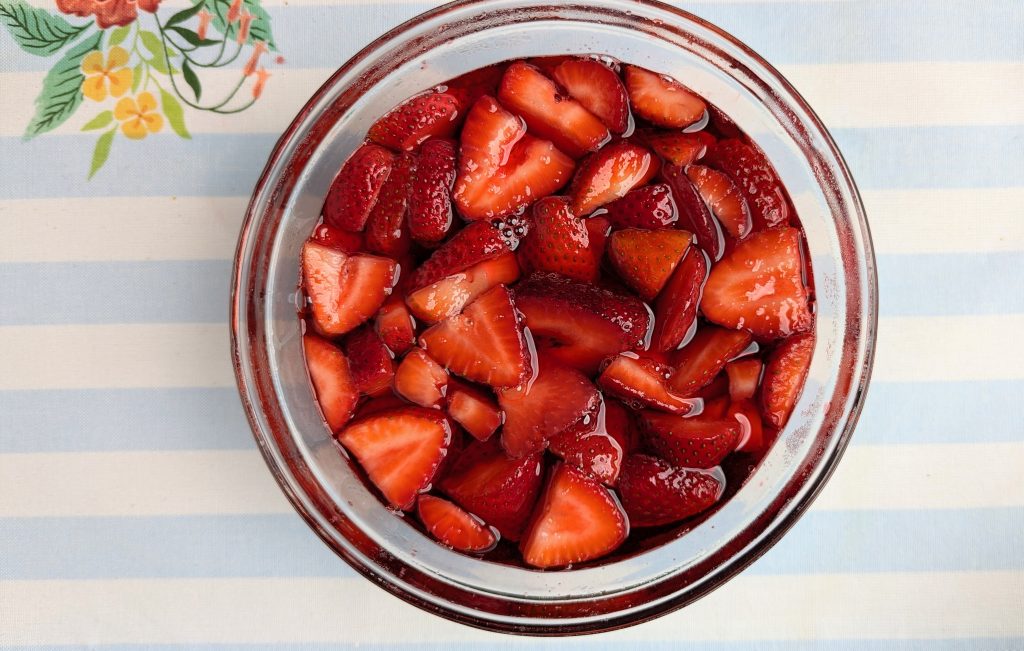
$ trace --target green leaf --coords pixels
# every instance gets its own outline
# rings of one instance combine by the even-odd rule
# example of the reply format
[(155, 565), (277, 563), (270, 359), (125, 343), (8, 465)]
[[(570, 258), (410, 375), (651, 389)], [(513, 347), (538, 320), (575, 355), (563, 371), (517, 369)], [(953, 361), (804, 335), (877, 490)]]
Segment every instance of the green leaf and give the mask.
[(182, 73), (185, 80), (192, 90), (197, 101), (201, 98), (202, 89), (200, 81), (198, 77), (192, 68), (189, 60), (185, 59), (182, 66)]
[(133, 69), (133, 74), (131, 90), (132, 94), (136, 93), (141, 85), (144, 78), (146, 69), (144, 62), (140, 61)]
[(35, 101), (36, 111), (26, 130), (25, 138), (30, 138), (56, 128), (70, 117), (81, 103), (83, 96), (81, 90), (84, 77), (81, 71), (81, 63), (86, 54), (99, 48), (103, 33), (98, 32), (65, 53), (44, 78), (42, 91)]
[(113, 139), (116, 133), (116, 127), (101, 135), (97, 141), (93, 153), (88, 179), (92, 178), (106, 162), (109, 156)]
[(77, 26), (69, 23), (61, 17), (50, 13), (43, 9), (30, 6), (23, 0), (0, 0), (0, 23), (4, 24), (14, 39), (24, 51), (39, 56), (47, 56), (56, 52), (73, 41), (85, 30), (91, 26), (92, 22)]
[[(246, 42), (264, 41), (271, 50), (277, 50), (271, 31), (271, 17), (261, 5), (261, 0), (243, 0), (243, 5), (253, 17)], [(227, 14), (231, 4), (230, 0), (207, 0), (207, 5), (212, 5), (213, 21), (214, 27), (228, 38), (233, 38), (237, 35), (238, 22), (227, 24)]]
[(160, 38), (153, 32), (146, 30), (139, 30), (139, 37), (144, 47), (155, 57), (164, 55), (164, 47)]
[(120, 26), (110, 31), (107, 44), (110, 46), (118, 45), (126, 39), (130, 32), (132, 27), (130, 23), (129, 25)]
[(164, 27), (170, 27), (184, 22), (197, 14), (204, 8), (205, 4), (203, 0), (201, 0), (192, 7), (183, 10), (171, 16), (166, 23)]
[(167, 118), (172, 128), (179, 137), (186, 139), (190, 139), (191, 137), (184, 123), (184, 112), (182, 106), (172, 94), (165, 90), (161, 89), (161, 103), (163, 108), (163, 112)]
[(113, 120), (113, 113), (109, 110), (100, 113), (82, 127), (82, 130), (85, 131), (101, 129), (109, 125)]
[(192, 45), (197, 47), (201, 47), (220, 44), (220, 41), (207, 39), (202, 39), (194, 32), (188, 29), (181, 27), (173, 26), (168, 28), (169, 31), (173, 31), (183, 38), (187, 42)]

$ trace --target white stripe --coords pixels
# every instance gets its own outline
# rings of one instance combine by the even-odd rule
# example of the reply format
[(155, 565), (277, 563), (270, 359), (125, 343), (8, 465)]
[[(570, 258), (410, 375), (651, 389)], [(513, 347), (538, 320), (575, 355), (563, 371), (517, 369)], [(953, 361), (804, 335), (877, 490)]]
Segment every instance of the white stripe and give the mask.
[[(364, 6), (373, 4), (375, 0), (262, 0), (260, 4), (265, 8), (294, 7)], [(857, 0), (758, 0), (760, 4), (783, 3), (790, 3), (794, 2), (810, 4), (827, 3), (831, 4), (853, 2)], [(425, 7), (439, 6), (445, 3), (444, 0), (388, 0), (388, 5), (421, 5)], [(191, 0), (163, 0), (160, 5), (161, 9), (168, 8), (182, 8), (192, 5)], [(700, 4), (725, 4), (746, 3), (751, 0), (702, 0)], [(27, 0), (28, 4), (49, 9), (53, 8), (53, 0)]]
[[(510, 638), (445, 621), (393, 598), (360, 578), (172, 579), (0, 581), (0, 610), (13, 625), (0, 630), (0, 642), (10, 645), (108, 644), (303, 643), (389, 644), (482, 642), (505, 648)], [(1024, 636), (1024, 622), (1019, 609), (1024, 597), (1024, 574), (1017, 572), (918, 573), (770, 576), (742, 575), (693, 605), (651, 623), (605, 635), (607, 642), (678, 640), (681, 631), (691, 641), (934, 639)]]

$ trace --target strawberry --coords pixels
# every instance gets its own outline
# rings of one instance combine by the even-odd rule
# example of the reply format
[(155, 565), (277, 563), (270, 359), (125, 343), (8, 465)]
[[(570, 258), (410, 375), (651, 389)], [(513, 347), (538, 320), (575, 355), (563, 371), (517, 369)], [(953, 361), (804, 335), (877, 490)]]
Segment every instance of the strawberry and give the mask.
[(684, 347), (673, 354), (670, 360), (675, 369), (670, 382), (672, 389), (681, 395), (692, 396), (709, 383), (719, 374), (729, 361), (741, 354), (751, 343), (751, 336), (743, 331), (734, 331), (708, 325), (698, 329), (692, 340)]
[(421, 335), (420, 343), (432, 357), (457, 374), (471, 380), (496, 387), (517, 386), (529, 372), (529, 360), (526, 341), (508, 290), (500, 285), (489, 290), (468, 305), (460, 315), (454, 315), (433, 326)]
[(405, 153), (396, 157), (390, 172), (368, 217), (365, 234), (366, 246), (368, 251), (394, 258), (403, 257), (410, 249), (410, 239), (406, 219), (409, 195), (413, 177), (416, 172), (416, 158), (411, 154)]
[(432, 137), (446, 138), (451, 136), (457, 127), (457, 118), (459, 114), (459, 103), (453, 95), (432, 91), (412, 97), (382, 117), (369, 129), (368, 136), (370, 140), (396, 151), (411, 151)]
[(446, 418), (439, 411), (417, 407), (406, 407), (373, 414), (353, 423), (338, 434), (338, 441), (357, 459), (371, 481), (395, 509), (408, 510), (413, 507), (418, 493), (431, 484), (446, 454), (452, 438), (452, 431)]
[(562, 197), (547, 197), (534, 204), (530, 230), (519, 246), (518, 255), (525, 271), (547, 271), (559, 273), (564, 276), (592, 283), (598, 279), (600, 262), (604, 251), (604, 235), (592, 240), (587, 222), (573, 215), (569, 208), (568, 200)]
[(427, 531), (442, 543), (459, 551), (475, 553), (484, 553), (494, 548), (499, 540), (495, 531), (485, 525), (481, 520), (449, 501), (427, 494), (419, 495), (417, 506), (417, 512)]
[(696, 396), (705, 400), (704, 410), (702, 414), (707, 412), (708, 401), (714, 399), (722, 397), (728, 399), (729, 397), (729, 380), (726, 374), (720, 372), (711, 382), (696, 393)]
[(727, 413), (730, 406), (730, 401), (727, 395), (724, 394), (717, 397), (707, 399), (703, 399), (704, 403), (703, 408), (699, 415), (699, 419), (703, 421), (716, 421), (730, 418)]
[(642, 228), (646, 229), (673, 228), (678, 219), (678, 212), (668, 184), (654, 184), (632, 190), (623, 197), (607, 204), (605, 216), (615, 228)]
[(789, 206), (781, 183), (775, 171), (761, 150), (754, 145), (733, 138), (718, 142), (706, 155), (706, 163), (730, 177), (745, 197), (751, 212), (754, 231), (760, 231), (789, 223)]
[(449, 415), (477, 440), (487, 440), (503, 424), (504, 416), (492, 395), (482, 389), (453, 379), (449, 383), (447, 395), (447, 408)]
[(630, 410), (621, 402), (608, 396), (603, 396), (603, 402), (605, 409), (605, 429), (610, 436), (615, 439), (624, 454), (629, 454), (635, 451), (639, 446), (639, 435), (636, 430)]
[(745, 358), (727, 363), (725, 369), (728, 379), (728, 392), (732, 401), (744, 400), (752, 398), (756, 392), (759, 383), (762, 367), (762, 360), (755, 358)]
[(594, 59), (569, 59), (557, 65), (552, 74), (553, 79), (587, 110), (598, 118), (613, 133), (619, 135), (625, 132), (629, 124), (629, 110), (627, 93), (618, 75), (605, 65)]
[(449, 378), (447, 371), (421, 349), (416, 348), (409, 352), (401, 362), (396, 370), (394, 379), (395, 391), (409, 401), (422, 407), (438, 408), (443, 401)]
[(808, 330), (813, 325), (813, 316), (810, 309), (808, 291), (802, 281), (801, 234), (796, 228), (783, 227), (755, 233), (740, 243), (712, 269), (705, 287), (700, 307), (707, 319), (728, 328), (742, 328), (762, 339), (780, 338)]
[(689, 418), (649, 410), (640, 413), (639, 420), (646, 445), (651, 451), (675, 466), (689, 468), (711, 468), (717, 466), (735, 447), (740, 437), (740, 424), (734, 419), (711, 420), (703, 417)]
[(524, 62), (515, 62), (507, 68), (498, 91), (498, 99), (506, 107), (524, 118), (530, 131), (540, 138), (551, 141), (560, 150), (578, 158), (589, 151), (595, 151), (611, 138), (609, 132), (600, 119), (583, 107), (578, 101), (561, 93), (555, 83), (536, 68)]
[(724, 480), (721, 475), (705, 471), (676, 468), (660, 459), (642, 454), (628, 456), (623, 464), (619, 487), (622, 503), (632, 526), (639, 527), (659, 526), (679, 521), (705, 511), (717, 502), (724, 491)]
[(549, 55), (551, 56), (534, 57), (527, 59), (526, 63), (536, 68), (549, 78), (554, 79), (555, 70), (562, 64), (568, 61), (578, 60), (574, 57), (566, 55)]
[(415, 316), (428, 323), (433, 323), (461, 312), (464, 306), (488, 290), (499, 284), (511, 284), (519, 278), (519, 264), (514, 253), (504, 253), (498, 257), (480, 262), (469, 268), (414, 291), (407, 298), (407, 304)]
[(710, 168), (699, 165), (691, 165), (685, 169), (687, 175), (708, 207), (725, 230), (735, 239), (742, 239), (750, 233), (752, 226), (750, 211), (742, 192), (727, 175)]
[(349, 361), (354, 385), (359, 392), (366, 395), (375, 396), (389, 390), (395, 374), (393, 356), (373, 328), (367, 324), (346, 335), (344, 343), (344, 351)]
[(320, 224), (315, 229), (310, 239), (318, 244), (350, 254), (359, 252), (364, 246), (364, 239), (362, 233), (354, 232), (331, 227), (326, 224)]
[(650, 310), (638, 299), (550, 273), (532, 274), (515, 287), (516, 308), (524, 315), (526, 325), (534, 336), (537, 349), (548, 356), (587, 373), (594, 373), (603, 359), (625, 350), (643, 346), (651, 323)]
[(768, 357), (765, 367), (761, 386), (760, 403), (765, 423), (777, 429), (783, 428), (788, 420), (807, 377), (815, 342), (814, 334), (812, 332), (791, 337), (781, 342)]
[(320, 410), (331, 432), (337, 432), (346, 424), (353, 414), (359, 394), (354, 382), (349, 362), (341, 350), (322, 338), (308, 334), (303, 336), (303, 348), (306, 364)]
[(600, 394), (587, 377), (573, 368), (564, 366), (554, 361), (544, 359), (531, 379), (516, 387), (502, 389), (497, 392), (498, 402), (505, 415), (505, 421), (501, 435), (502, 446), (510, 456), (519, 457), (545, 449), (548, 439), (571, 426), (597, 407)]
[(629, 523), (619, 502), (608, 489), (579, 471), (565, 464), (558, 464), (553, 469), (544, 492), (520, 544), (523, 560), (529, 565), (540, 568), (560, 567), (595, 559), (614, 551), (629, 534)]
[(521, 242), (529, 232), (532, 223), (529, 213), (531, 211), (526, 211), (522, 214), (518, 214), (508, 215), (492, 222), (496, 228), (500, 231), (502, 239), (510, 250), (516, 250)]
[(672, 79), (639, 67), (625, 66), (625, 84), (634, 112), (642, 118), (658, 126), (669, 128), (684, 128), (700, 120), (705, 116), (706, 104), (699, 96)]
[(309, 298), (313, 324), (320, 333), (329, 336), (339, 336), (353, 329), (371, 317), (379, 308), (390, 293), (395, 282), (397, 267), (393, 260), (364, 254), (349, 255), (308, 240), (302, 249), (302, 263), (304, 287)]
[(633, 188), (643, 185), (657, 173), (660, 163), (646, 148), (624, 141), (607, 146), (589, 157), (584, 161), (573, 180), (570, 192), (572, 199), (571, 207), (573, 214), (581, 216), (586, 215), (607, 204), (623, 197)]
[(713, 262), (720, 259), (724, 250), (724, 239), (720, 228), (704, 201), (682, 168), (669, 163), (661, 168), (661, 177), (670, 187), (680, 216), (678, 225), (693, 232), (697, 244), (710, 255)]
[(394, 354), (399, 355), (403, 354), (415, 345), (416, 336), (415, 329), (415, 322), (408, 308), (399, 296), (392, 296), (387, 299), (379, 311), (376, 318), (376, 329), (383, 342)]
[(689, 248), (692, 238), (689, 232), (677, 230), (649, 230), (630, 228), (616, 231), (611, 236), (608, 247), (609, 259), (621, 278), (645, 301), (650, 301), (658, 295)]
[(645, 131), (640, 136), (641, 140), (646, 144), (667, 163), (683, 168), (692, 164), (703, 157), (710, 147), (714, 145), (716, 141), (713, 136), (704, 131), (691, 133), (654, 131)]
[(549, 447), (552, 452), (560, 457), (567, 463), (583, 471), (607, 485), (613, 485), (617, 482), (624, 453), (624, 449), (618, 438), (609, 431), (606, 406), (603, 400), (598, 403), (596, 411), (587, 415), (581, 420), (550, 439)]
[(394, 161), (394, 155), (387, 150), (375, 144), (364, 144), (349, 157), (333, 181), (326, 198), (323, 208), (323, 218), (328, 225), (351, 231), (362, 231), (371, 211), (390, 172)]
[(699, 405), (698, 401), (687, 399), (671, 391), (665, 382), (671, 374), (671, 368), (651, 358), (638, 356), (634, 353), (627, 352), (615, 357), (601, 374), (597, 381), (599, 386), (607, 393), (622, 399), (638, 409), (647, 406), (677, 414), (687, 414)]
[(707, 255), (697, 247), (691, 246), (657, 298), (655, 304), (655, 322), (652, 338), (651, 350), (662, 352), (674, 350), (685, 340), (695, 325), (697, 309), (703, 287), (707, 278), (709, 263)]
[(460, 114), (464, 117), (471, 107), (484, 95), (496, 96), (500, 82), (504, 75), (505, 65), (501, 64), (496, 64), (477, 69), (464, 74), (448, 82), (442, 90), (456, 98), (459, 108)]
[(451, 470), (439, 482), (439, 489), (466, 510), (477, 515), (489, 524), (497, 528), (503, 538), (513, 541), (518, 541), (535, 503), (542, 484), (543, 455), (539, 453), (516, 459), (507, 457), (495, 438), (485, 442), (472, 442), (464, 450)]
[(464, 271), (482, 262), (496, 258), (510, 251), (505, 243), (499, 230), (487, 222), (475, 222), (467, 225), (439, 248), (420, 266), (412, 276), (410, 282), (412, 289), (418, 289), (437, 282), (450, 276)]
[(360, 420), (373, 414), (410, 406), (408, 402), (393, 393), (386, 393), (376, 397), (372, 397), (359, 405), (353, 417), (354, 420)]
[(433, 139), (424, 143), (421, 149), (416, 173), (412, 180), (411, 193), (409, 197), (409, 231), (414, 240), (425, 245), (432, 245), (442, 240), (452, 225), (451, 191), (455, 180), (456, 146), (453, 141), (446, 139)]
[(740, 434), (739, 441), (736, 447), (736, 452), (758, 453), (763, 452), (767, 446), (767, 440), (764, 433), (760, 411), (752, 399), (731, 400), (727, 412), (727, 417), (735, 419), (740, 425)]

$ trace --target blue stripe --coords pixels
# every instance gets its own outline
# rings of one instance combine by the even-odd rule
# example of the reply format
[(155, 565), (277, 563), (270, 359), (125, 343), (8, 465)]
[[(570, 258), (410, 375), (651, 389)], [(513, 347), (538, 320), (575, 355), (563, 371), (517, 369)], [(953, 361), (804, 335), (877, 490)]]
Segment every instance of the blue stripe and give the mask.
[[(47, 651), (80, 651), (85, 648), (95, 651), (376, 651), (498, 651), (521, 651), (527, 648), (548, 648), (571, 651), (763, 651), (1019, 651), (1024, 648), (1024, 638), (967, 638), (916, 640), (910, 639), (875, 640), (837, 640), (822, 638), (814, 641), (778, 640), (723, 641), (715, 640), (638, 640), (635, 636), (643, 634), (638, 628), (619, 633), (570, 639), (564, 638), (517, 640), (509, 636), (492, 635), (484, 642), (449, 641), (383, 644), (371, 643), (243, 644), (139, 644), (47, 646)], [(40, 651), (38, 646), (6, 646), (4, 651)]]

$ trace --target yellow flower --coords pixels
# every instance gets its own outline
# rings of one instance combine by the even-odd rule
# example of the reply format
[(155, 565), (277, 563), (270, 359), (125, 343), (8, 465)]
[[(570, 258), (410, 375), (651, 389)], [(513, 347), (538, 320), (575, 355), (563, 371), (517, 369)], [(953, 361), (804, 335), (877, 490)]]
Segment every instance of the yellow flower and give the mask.
[(147, 133), (158, 133), (163, 125), (163, 116), (156, 112), (157, 102), (150, 92), (142, 92), (135, 99), (129, 98), (122, 98), (114, 108), (114, 117), (121, 122), (121, 128), (125, 136), (132, 139), (141, 139), (146, 137)]
[(131, 86), (133, 75), (131, 69), (125, 67), (128, 62), (129, 55), (122, 47), (114, 46), (109, 50), (106, 65), (104, 65), (102, 51), (93, 51), (86, 55), (82, 62), (81, 67), (86, 76), (82, 86), (83, 95), (95, 101), (103, 101), (107, 96), (109, 83), (109, 94), (113, 97), (121, 97)]

